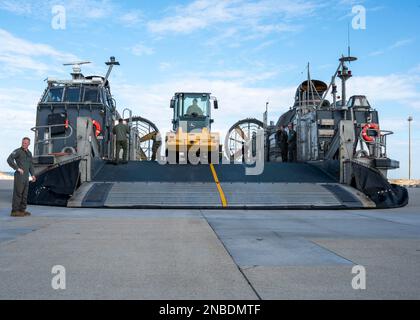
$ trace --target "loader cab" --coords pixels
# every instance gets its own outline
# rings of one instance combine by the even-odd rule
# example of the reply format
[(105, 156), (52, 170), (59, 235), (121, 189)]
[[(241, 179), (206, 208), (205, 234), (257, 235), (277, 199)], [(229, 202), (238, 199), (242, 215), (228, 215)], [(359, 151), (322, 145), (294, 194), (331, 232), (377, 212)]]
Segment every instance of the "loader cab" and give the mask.
[(177, 131), (180, 126), (184, 132), (191, 132), (205, 128), (210, 130), (213, 119), (211, 119), (211, 101), (213, 100), (214, 109), (218, 109), (218, 104), (215, 97), (211, 97), (210, 93), (176, 93), (172, 99), (170, 106), (173, 110), (173, 130)]

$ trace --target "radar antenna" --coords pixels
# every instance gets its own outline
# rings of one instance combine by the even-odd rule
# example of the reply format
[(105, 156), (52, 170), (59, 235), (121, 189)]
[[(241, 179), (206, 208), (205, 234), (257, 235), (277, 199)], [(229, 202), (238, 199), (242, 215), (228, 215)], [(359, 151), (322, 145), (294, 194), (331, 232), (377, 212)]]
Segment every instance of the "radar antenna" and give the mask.
[(83, 78), (83, 76), (81, 72), (81, 65), (92, 63), (89, 61), (75, 61), (77, 62), (64, 63), (63, 66), (73, 66), (72, 68), (73, 72), (71, 73), (73, 81), (74, 80)]

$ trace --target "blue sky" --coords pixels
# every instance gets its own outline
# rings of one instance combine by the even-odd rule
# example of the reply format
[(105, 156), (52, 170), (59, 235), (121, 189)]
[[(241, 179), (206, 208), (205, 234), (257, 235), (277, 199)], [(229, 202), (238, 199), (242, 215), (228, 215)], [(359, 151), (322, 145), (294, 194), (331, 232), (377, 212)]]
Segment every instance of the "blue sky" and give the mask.
[[(376, 1), (329, 0), (293, 1), (273, 0), (251, 1), (246, 0), (150, 1), (77, 0), (69, 1), (56, 1), (0, 0), (0, 96), (2, 115), (0, 122), (2, 141), (0, 147), (2, 158), (0, 170), (9, 171), (5, 160), (10, 152), (19, 145), (20, 137), (28, 134), (35, 121), (35, 107), (45, 86), (44, 79), (49, 76), (67, 78), (70, 70), (61, 63), (87, 59), (93, 63), (83, 68), (85, 74), (104, 74), (106, 70), (104, 63), (112, 54), (122, 63), (111, 76), (112, 90), (120, 110), (126, 107), (156, 123), (162, 132), (169, 130), (171, 115), (168, 102), (175, 91), (211, 91), (219, 100), (220, 108), (213, 114), (215, 121), (213, 129), (225, 132), (235, 121), (249, 117), (262, 118), (266, 100), (270, 102), (269, 119), (274, 121), (292, 104), (294, 91), (306, 75), (305, 66), (310, 61), (312, 77), (328, 82), (337, 65), (337, 58), (347, 51), (347, 32), (353, 18), (352, 7), (359, 4), (366, 8), (366, 30), (355, 30), (350, 27), (350, 40), (353, 54), (360, 59), (350, 66), (355, 76), (348, 84), (351, 94), (365, 94), (380, 114), (382, 128), (396, 132), (389, 140), (389, 156), (401, 160), (401, 169), (391, 172), (391, 177), (407, 177), (408, 143), (407, 117), (413, 115), (413, 176), (420, 179), (420, 166), (416, 165), (416, 159), (420, 159), (420, 54), (419, 35), (420, 1)], [(66, 29), (52, 29), (53, 5), (62, 5), (66, 11)]]

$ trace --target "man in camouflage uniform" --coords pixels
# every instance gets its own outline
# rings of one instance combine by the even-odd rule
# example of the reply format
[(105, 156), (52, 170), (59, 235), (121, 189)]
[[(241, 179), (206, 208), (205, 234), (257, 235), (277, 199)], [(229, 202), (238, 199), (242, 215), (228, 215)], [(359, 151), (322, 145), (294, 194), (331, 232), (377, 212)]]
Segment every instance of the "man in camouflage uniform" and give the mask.
[(293, 124), (291, 123), (289, 123), (288, 128), (288, 138), (287, 142), (288, 148), (288, 161), (291, 162), (296, 162), (297, 160), (297, 134), (295, 130), (293, 128)]
[(127, 163), (127, 136), (130, 132), (130, 131), (129, 127), (125, 124), (123, 123), (123, 119), (119, 119), (119, 123), (113, 128), (113, 134), (116, 135), (116, 157), (115, 164), (119, 164), (119, 158), (121, 147), (123, 150), (123, 159), (122, 163)]
[(26, 211), (27, 204), (27, 200), (29, 181), (29, 173), (32, 177), (32, 181), (35, 182), (36, 178), (34, 174), (34, 170), (32, 162), (32, 155), (28, 148), (30, 144), (30, 139), (26, 137), (22, 139), (22, 143), (21, 147), (13, 151), (9, 156), (7, 160), (9, 166), (15, 170), (14, 177), (14, 184), (11, 216), (19, 217), (28, 216), (30, 215), (30, 212)]

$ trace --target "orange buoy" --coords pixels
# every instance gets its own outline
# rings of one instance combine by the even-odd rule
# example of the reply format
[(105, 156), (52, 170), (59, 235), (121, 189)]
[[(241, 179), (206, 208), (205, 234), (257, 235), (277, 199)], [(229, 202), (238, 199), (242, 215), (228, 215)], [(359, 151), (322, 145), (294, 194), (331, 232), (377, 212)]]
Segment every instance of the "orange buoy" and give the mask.
[(363, 126), (361, 135), (362, 135), (363, 140), (369, 143), (371, 143), (374, 141), (374, 137), (368, 135), (368, 130), (375, 130), (379, 132), (379, 125), (375, 123), (368, 123)]

